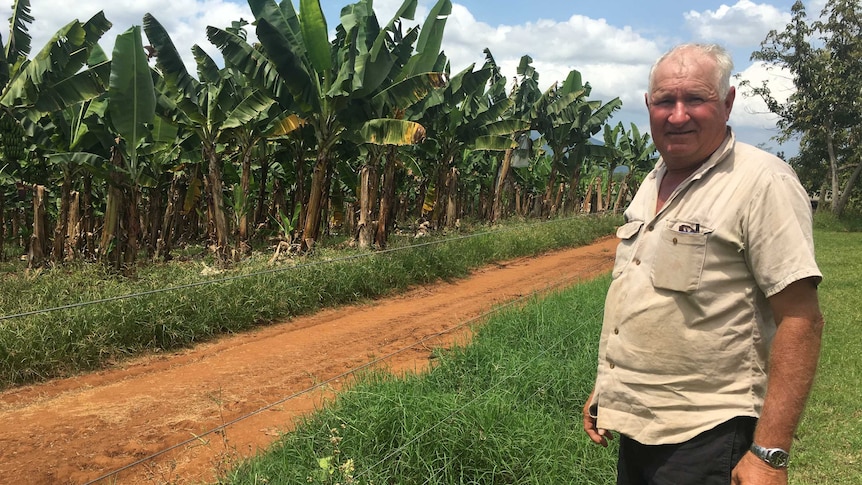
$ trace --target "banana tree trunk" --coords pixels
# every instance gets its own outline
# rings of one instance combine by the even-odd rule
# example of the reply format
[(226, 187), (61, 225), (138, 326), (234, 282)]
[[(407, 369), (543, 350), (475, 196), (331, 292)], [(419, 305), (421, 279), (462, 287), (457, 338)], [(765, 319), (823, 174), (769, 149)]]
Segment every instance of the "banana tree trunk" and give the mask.
[(208, 169), (205, 179), (205, 187), (207, 195), (208, 212), (210, 216), (210, 235), (215, 245), (216, 258), (222, 263), (228, 262), (228, 233), (227, 220), (224, 210), (223, 184), (221, 166), (221, 159), (216, 151), (216, 147), (211, 144), (205, 144), (204, 149), (205, 158), (208, 162)]
[(169, 190), (167, 202), (162, 219), (156, 243), (156, 249), (154, 255), (154, 260), (162, 260), (167, 261), (171, 258), (170, 253), (172, 249), (172, 244), (179, 215), (179, 211), (182, 207), (179, 187), (180, 177), (177, 173), (173, 178)]
[(5, 254), (6, 227), (5, 206), (5, 194), (0, 190), (0, 261), (6, 261)]
[(607, 172), (607, 180), (608, 182), (604, 207), (609, 208), (611, 207), (612, 192), (613, 184), (613, 173), (617, 166), (615, 161), (612, 161), (609, 165)]
[(95, 258), (96, 254), (95, 217), (93, 212), (92, 195), (92, 177), (89, 172), (84, 171), (82, 191), (80, 196), (81, 214), (81, 226), (80, 231), (83, 241), (82, 255), (86, 258), (90, 259)]
[(491, 219), (490, 223), (495, 223), (502, 219), (503, 216), (502, 211), (503, 207), (502, 200), (503, 189), (506, 181), (511, 163), (511, 159), (515, 149), (506, 149), (505, 154), (501, 163), (495, 186), (493, 198), (493, 207)]
[(542, 209), (541, 216), (544, 217), (551, 213), (551, 207), (553, 203), (552, 195), (556, 186), (557, 172), (557, 162), (552, 163), (552, 164), (542, 202)]
[(68, 167), (63, 170), (64, 177), (60, 188), (60, 209), (57, 218), (57, 222), (54, 229), (54, 236), (52, 252), (52, 257), (53, 261), (58, 262), (68, 259), (72, 259), (74, 255), (66, 253), (68, 228), (70, 224), (69, 218), (72, 177), (71, 176), (71, 171)]
[(396, 189), (396, 163), (397, 147), (391, 146), (387, 150), (385, 167), (383, 177), (383, 192), (380, 200), (379, 215), (377, 224), (376, 243), (378, 249), (382, 249), (386, 247), (388, 240), (388, 235), (392, 226), (392, 216), (394, 205)]
[[(123, 178), (117, 170), (112, 170), (109, 183), (102, 231), (99, 249), (100, 259), (112, 265), (115, 269), (119, 270), (122, 264), (126, 238), (122, 233), (121, 220), (125, 204), (125, 195), (121, 186)], [(117, 148), (112, 149), (111, 161), (113, 166), (119, 168), (122, 164), (122, 156)]]
[(80, 205), (80, 201), (81, 197), (79, 192), (75, 191), (71, 193), (68, 221), (69, 221), (66, 237), (66, 255), (67, 261), (71, 261), (76, 254), (80, 254), (82, 241), (81, 234), (82, 236), (81, 227), (82, 223)]
[(423, 220), (425, 213), (425, 202), (427, 194), (428, 186), (428, 181), (427, 177), (423, 177), (418, 189), (416, 197), (415, 218), (418, 220)]
[(445, 208), (444, 203), (447, 190), (447, 181), (448, 169), (451, 162), (451, 158), (440, 165), (437, 171), (436, 182), (434, 188), (434, 201), (432, 209), (431, 221), (434, 228), (442, 228), (445, 220)]
[(624, 200), (629, 189), (628, 182), (631, 177), (631, 172), (628, 172), (623, 179), (620, 185), (619, 191), (615, 202), (613, 208), (613, 214), (619, 214)]
[(37, 268), (44, 265), (48, 247), (47, 234), (47, 218), (45, 204), (45, 187), (40, 185), (34, 186), (33, 205), (33, 231), (30, 240), (28, 263), (28, 268)]
[(258, 224), (263, 220), (263, 216), (266, 205), (266, 194), (268, 181), (269, 167), (270, 164), (268, 156), (263, 156), (260, 161), (261, 164), (258, 178), (259, 180), (258, 191), (253, 221), (254, 224)]
[(458, 167), (452, 166), (448, 173), (446, 188), (446, 216), (445, 223), (447, 228), (455, 228), (458, 217), (457, 197), (458, 193)]
[(603, 182), (601, 177), (597, 177), (596, 182), (595, 190), (596, 204), (596, 212), (600, 213), (604, 212), (605, 208), (603, 204), (603, 194), (602, 192)]
[(579, 196), (579, 192), (582, 169), (582, 164), (577, 163), (575, 168), (574, 168), (570, 177), (570, 181), (568, 199), (571, 206), (571, 213), (574, 214), (578, 213), (582, 208), (582, 204)]
[(142, 233), (139, 207), (141, 199), (141, 192), (139, 186), (133, 186), (128, 189), (128, 202), (125, 213), (126, 217), (126, 224), (127, 242), (123, 256), (123, 260), (126, 271), (132, 271), (137, 258), (137, 254)]
[(558, 186), (555, 197), (554, 202), (551, 208), (550, 216), (552, 217), (556, 216), (563, 203), (563, 196), (565, 192), (565, 184), (561, 182)]
[(251, 148), (249, 145), (242, 153), (240, 189), (241, 193), (241, 206), (236, 210), (239, 210), (238, 233), (238, 238), (237, 245), (239, 254), (244, 255), (249, 253), (251, 248), (248, 242), (250, 235), (249, 226), (250, 214), (249, 207), (251, 199), (250, 189), (251, 173)]
[(319, 153), (313, 170), (310, 190), (309, 191), (309, 200), (305, 212), (305, 223), (302, 238), (302, 249), (309, 252), (314, 246), (320, 235), (320, 225), (322, 216), (323, 202), (323, 198), (325, 191), (325, 185), (329, 164), (329, 155), (327, 149), (321, 149)]
[(371, 222), (371, 217), (374, 209), (373, 204), (377, 198), (379, 178), (377, 172), (377, 166), (379, 162), (379, 158), (378, 150), (373, 146), (367, 160), (360, 170), (360, 201), (359, 218), (357, 230), (358, 247), (363, 248), (370, 248), (373, 237), (373, 228)]

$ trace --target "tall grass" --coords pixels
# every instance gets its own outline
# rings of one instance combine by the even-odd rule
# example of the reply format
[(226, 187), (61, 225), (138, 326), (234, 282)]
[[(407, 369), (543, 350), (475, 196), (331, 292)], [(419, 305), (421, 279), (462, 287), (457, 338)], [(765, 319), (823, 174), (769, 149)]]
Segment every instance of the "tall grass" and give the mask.
[[(256, 325), (303, 314), (324, 307), (373, 298), (417, 284), (461, 276), (483, 264), (559, 248), (582, 245), (610, 233), (619, 222), (618, 217), (582, 217), (530, 224), (516, 223), (492, 229), (485, 228), (468, 235), (449, 235), (446, 239), (401, 247), (396, 250), (375, 253), (351, 249), (327, 250), (274, 267), (263, 256), (216, 275), (201, 262), (150, 265), (139, 268), (135, 278), (123, 278), (106, 272), (100, 264), (82, 264), (34, 273), (6, 273), (0, 280), (0, 315), (29, 315), (0, 319), (0, 388), (94, 369), (141, 352), (177, 349), (222, 333), (237, 332)], [(99, 304), (85, 303), (107, 299)], [(59, 310), (43, 310), (69, 306)]]
[(397, 379), (378, 374), (367, 375), (332, 402), (302, 422), (295, 431), (286, 435), (264, 457), (243, 464), (222, 480), (230, 484), (307, 483), (489, 484), (494, 483), (540, 484), (555, 483), (604, 484), (614, 480), (614, 452), (590, 444), (581, 430), (581, 404), (592, 388), (603, 299), (609, 280), (607, 276), (519, 308), (500, 313), (479, 329), (471, 345), (439, 353), (436, 366), (426, 374)]

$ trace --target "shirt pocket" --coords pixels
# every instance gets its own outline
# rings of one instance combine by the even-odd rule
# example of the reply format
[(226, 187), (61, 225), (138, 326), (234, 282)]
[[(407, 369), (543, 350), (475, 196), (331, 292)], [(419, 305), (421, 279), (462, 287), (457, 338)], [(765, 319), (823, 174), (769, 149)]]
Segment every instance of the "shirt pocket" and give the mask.
[(612, 276), (614, 279), (618, 277), (633, 258), (635, 251), (637, 237), (644, 222), (642, 221), (631, 221), (618, 228), (615, 235), (621, 240), (617, 247), (616, 254)]
[(652, 282), (655, 288), (687, 293), (695, 292), (699, 287), (701, 282), (710, 230), (702, 230), (698, 232), (683, 232), (667, 227), (661, 231), (651, 272)]

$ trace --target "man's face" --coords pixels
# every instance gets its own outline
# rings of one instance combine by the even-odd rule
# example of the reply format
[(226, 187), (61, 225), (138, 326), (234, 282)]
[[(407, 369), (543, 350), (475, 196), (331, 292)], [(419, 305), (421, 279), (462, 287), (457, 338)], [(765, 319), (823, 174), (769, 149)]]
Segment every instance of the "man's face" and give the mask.
[(717, 68), (712, 60), (695, 51), (683, 51), (659, 63), (654, 72), (652, 91), (645, 96), (649, 113), (651, 132), (656, 146), (670, 170), (694, 169), (707, 159), (723, 141), (735, 94), (732, 86), (725, 99), (720, 99), (717, 84)]

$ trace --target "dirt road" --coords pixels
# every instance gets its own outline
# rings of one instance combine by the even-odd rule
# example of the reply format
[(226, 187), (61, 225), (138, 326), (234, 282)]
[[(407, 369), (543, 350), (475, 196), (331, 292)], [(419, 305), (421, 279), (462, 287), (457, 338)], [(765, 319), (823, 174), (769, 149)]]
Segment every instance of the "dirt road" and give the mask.
[(211, 342), (182, 352), (142, 358), (105, 371), (6, 391), (0, 394), (0, 484), (84, 484), (89, 482), (131, 484), (185, 484), (212, 481), (219, 470), (267, 445), (290, 426), (292, 419), (315, 408), (347, 379), (350, 371), (368, 365), (384, 366), (394, 372), (425, 370), (431, 348), (469, 339), (469, 326), (495, 307), (526, 295), (576, 283), (611, 269), (616, 240), (609, 237), (590, 246), (507, 262), (478, 270), (466, 279), (418, 287), (402, 295), (322, 312)]

